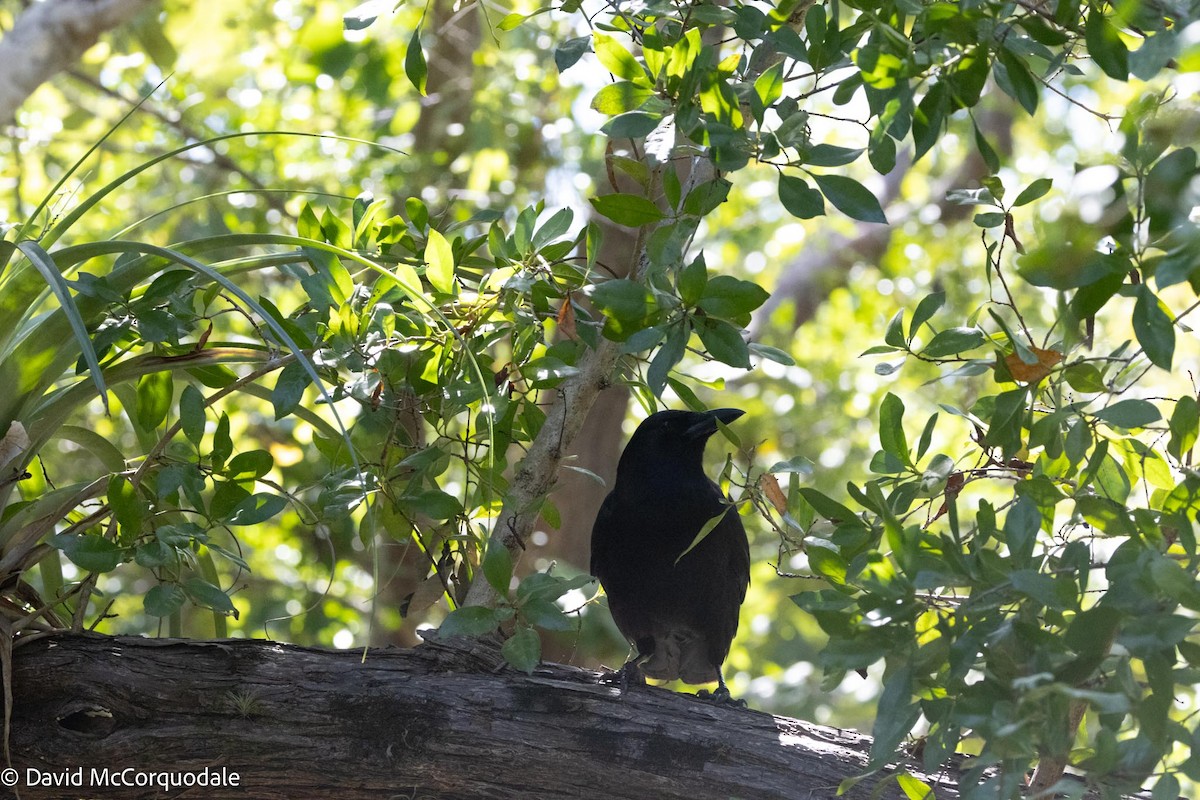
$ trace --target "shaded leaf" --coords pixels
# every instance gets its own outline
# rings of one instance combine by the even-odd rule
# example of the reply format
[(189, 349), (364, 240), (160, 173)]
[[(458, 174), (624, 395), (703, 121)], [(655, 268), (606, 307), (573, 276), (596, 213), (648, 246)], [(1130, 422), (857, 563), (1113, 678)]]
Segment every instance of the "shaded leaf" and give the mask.
[(1095, 418), (1115, 426), (1125, 428), (1139, 428), (1153, 423), (1161, 419), (1161, 414), (1158, 408), (1148, 401), (1140, 399), (1125, 399), (1117, 402), (1095, 413)]
[(536, 631), (531, 626), (520, 626), (511, 638), (505, 641), (501, 648), (501, 653), (509, 664), (515, 668), (528, 674), (532, 674), (540, 660), (541, 648), (540, 638)]
[(420, 37), (420, 28), (418, 27), (411, 36), (404, 60), (404, 71), (410, 82), (423, 97), (426, 93), (426, 88), (428, 73), (428, 69), (425, 57), (421, 48)]
[(836, 208), (852, 218), (866, 222), (887, 223), (886, 217), (876, 197), (862, 184), (845, 175), (812, 175), (821, 192)]
[(802, 178), (781, 174), (779, 180), (779, 199), (784, 208), (795, 217), (802, 219), (810, 219), (825, 214), (824, 196), (818, 191), (809, 186)]
[(659, 221), (664, 218), (663, 212), (649, 200), (642, 196), (622, 193), (614, 193), (590, 199), (597, 212), (615, 222), (631, 227), (637, 227)]

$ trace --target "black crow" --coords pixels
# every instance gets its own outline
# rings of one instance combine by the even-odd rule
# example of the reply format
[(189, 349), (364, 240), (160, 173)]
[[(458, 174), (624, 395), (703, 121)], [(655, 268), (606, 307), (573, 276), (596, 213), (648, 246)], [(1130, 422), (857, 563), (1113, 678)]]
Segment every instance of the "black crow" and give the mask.
[[(592, 532), (590, 570), (605, 588), (613, 620), (637, 651), (619, 674), (623, 683), (631, 679), (639, 683), (644, 676), (696, 684), (718, 681), (717, 698), (729, 699), (721, 669), (738, 626), (739, 609), (749, 585), (750, 558), (747, 537), (737, 511), (703, 470), (702, 458), (706, 442), (717, 429), (717, 422), (730, 423), (745, 412), (727, 407), (702, 413), (676, 410), (658, 411), (640, 424), (620, 458), (614, 487), (600, 507)], [(697, 547), (684, 554), (708, 521), (724, 514)]]

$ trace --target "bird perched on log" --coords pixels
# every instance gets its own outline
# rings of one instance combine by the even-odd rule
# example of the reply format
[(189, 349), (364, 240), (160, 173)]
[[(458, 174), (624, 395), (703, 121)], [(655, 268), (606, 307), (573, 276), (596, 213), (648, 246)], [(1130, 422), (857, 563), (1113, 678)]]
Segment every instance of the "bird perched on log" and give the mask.
[[(717, 421), (727, 425), (745, 412), (725, 407), (703, 413), (668, 409), (651, 415), (639, 425), (620, 458), (614, 485), (601, 507), (592, 530), (590, 570), (604, 586), (613, 620), (637, 651), (618, 673), (623, 684), (650, 678), (698, 684), (718, 681), (717, 699), (730, 699), (721, 669), (737, 629), (739, 612), (749, 583), (750, 558), (747, 537), (736, 509), (704, 472), (702, 459), (707, 440), (718, 430)], [(698, 534), (717, 516), (719, 520), (696, 546), (689, 550)]]

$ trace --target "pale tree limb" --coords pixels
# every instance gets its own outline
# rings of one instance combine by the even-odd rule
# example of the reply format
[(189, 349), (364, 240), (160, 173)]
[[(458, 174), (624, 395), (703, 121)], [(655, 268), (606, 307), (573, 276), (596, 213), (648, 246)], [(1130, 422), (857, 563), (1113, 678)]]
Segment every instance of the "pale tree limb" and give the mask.
[(127, 22), (141, 12), (157, 5), (157, 0), (55, 0), (51, 2), (35, 3), (18, 17), (13, 27), (0, 41), (0, 123), (12, 122), (19, 106), (41, 85), (75, 64), (99, 39), (102, 34)]
[[(611, 384), (620, 354), (620, 344), (602, 338), (596, 349), (587, 351), (578, 364), (579, 372), (570, 378), (558, 389), (556, 401), (550, 406), (541, 429), (517, 468), (492, 535), (500, 540), (513, 556), (514, 564), (518, 561), (539, 514), (542, 499), (548, 495), (554, 483), (563, 455), (584, 423), (587, 413), (600, 390)], [(465, 604), (495, 606), (499, 596), (481, 573), (474, 579), (466, 598)]]

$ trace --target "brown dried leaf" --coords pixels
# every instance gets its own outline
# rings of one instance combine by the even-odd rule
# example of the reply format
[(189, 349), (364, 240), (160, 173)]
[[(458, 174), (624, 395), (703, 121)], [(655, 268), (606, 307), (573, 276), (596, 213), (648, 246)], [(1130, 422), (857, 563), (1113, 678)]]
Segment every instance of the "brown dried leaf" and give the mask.
[(1037, 348), (1029, 348), (1038, 358), (1038, 364), (1026, 364), (1016, 352), (1005, 356), (1005, 364), (1013, 378), (1019, 382), (1029, 384), (1037, 383), (1044, 378), (1051, 372), (1052, 368), (1062, 361), (1063, 355), (1060, 351)]
[(788, 512), (788, 507), (786, 495), (782, 490), (778, 481), (774, 475), (768, 473), (764, 473), (759, 480), (760, 487), (764, 494), (778, 513), (785, 514)]
[(570, 297), (568, 296), (563, 302), (557, 315), (557, 322), (560, 330), (571, 340), (577, 340), (578, 336), (576, 326), (576, 317)]

